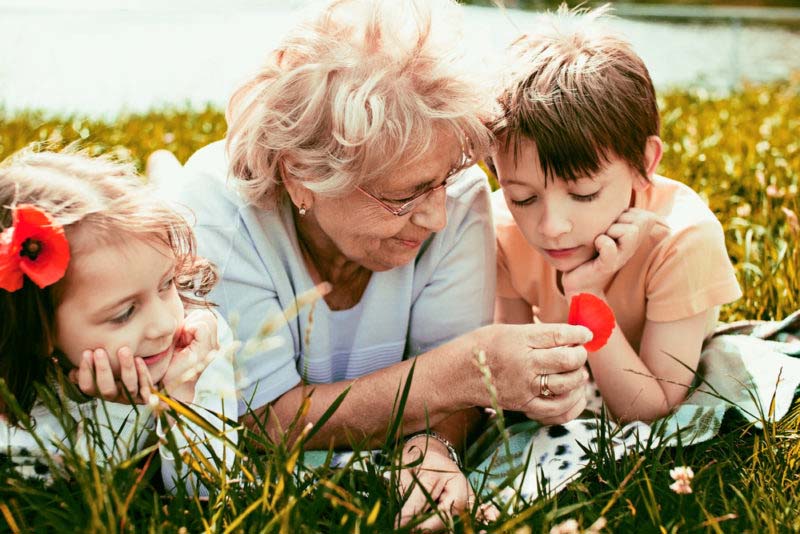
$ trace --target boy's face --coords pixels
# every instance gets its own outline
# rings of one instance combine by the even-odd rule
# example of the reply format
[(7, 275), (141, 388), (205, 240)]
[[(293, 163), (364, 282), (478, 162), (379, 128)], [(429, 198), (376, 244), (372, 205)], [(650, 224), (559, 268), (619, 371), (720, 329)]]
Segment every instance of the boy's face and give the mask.
[(650, 183), (620, 158), (612, 157), (607, 165), (592, 176), (569, 182), (556, 178), (545, 183), (545, 175), (540, 165), (535, 142), (522, 139), (515, 159), (513, 147), (495, 152), (493, 159), (508, 207), (526, 239), (559, 271), (567, 272), (594, 258), (597, 252), (594, 243), (595, 239), (606, 231), (631, 204), (633, 191), (646, 189)]
[(102, 348), (107, 351), (113, 374), (118, 377), (120, 369), (117, 351), (123, 347), (128, 347), (134, 356), (143, 358), (154, 384), (161, 380), (172, 358), (179, 329), (183, 323), (184, 309), (174, 282), (175, 259), (172, 251), (161, 245), (137, 239), (126, 239), (115, 245), (100, 245), (91, 250), (87, 247), (74, 259), (67, 271), (65, 292), (56, 312), (56, 345), (77, 368), (80, 364), (83, 351)]

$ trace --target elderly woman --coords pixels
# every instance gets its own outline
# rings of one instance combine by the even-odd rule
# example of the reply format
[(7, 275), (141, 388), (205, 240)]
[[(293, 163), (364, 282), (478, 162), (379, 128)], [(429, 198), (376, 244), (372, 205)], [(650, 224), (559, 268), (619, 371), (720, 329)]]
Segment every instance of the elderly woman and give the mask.
[[(471, 75), (452, 52), (462, 37), (454, 33), (459, 8), (449, 1), (347, 0), (333, 2), (314, 19), (291, 30), (264, 67), (233, 95), (228, 110), (228, 139), (201, 149), (186, 164), (183, 178), (170, 184), (172, 195), (195, 211), (200, 252), (217, 263), (223, 280), (212, 296), (226, 316), (238, 315), (238, 337), (245, 340), (255, 335), (264, 321), (292, 305), (298, 295), (326, 281), (333, 287), (312, 311), (305, 310), (276, 333), (286, 342), (266, 352), (236, 356), (242, 389), (240, 412), (255, 431), (264, 428), (274, 437), (289, 426), (306, 396), (313, 393), (306, 421), (316, 421), (345, 390), (349, 390), (335, 413), (306, 446), (328, 448), (383, 441), (399, 390), (415, 366), (403, 418), (406, 457), (425, 456), (416, 474), (444, 510), (459, 511), (467, 504), (471, 491), (458, 469), (456, 452), (480, 414), (475, 408), (493, 405), (483, 378), (490, 371), (498, 405), (547, 423), (563, 422), (576, 416), (584, 407), (585, 351), (580, 345), (592, 336), (586, 329), (564, 325), (492, 325), (495, 279), (495, 250), (486, 177), (473, 162), (488, 151), (491, 138), (480, 117), (489, 109)], [(407, 518), (425, 505), (425, 496), (416, 491), (402, 510)], [(485, 368), (475, 365), (477, 352), (485, 351)]]

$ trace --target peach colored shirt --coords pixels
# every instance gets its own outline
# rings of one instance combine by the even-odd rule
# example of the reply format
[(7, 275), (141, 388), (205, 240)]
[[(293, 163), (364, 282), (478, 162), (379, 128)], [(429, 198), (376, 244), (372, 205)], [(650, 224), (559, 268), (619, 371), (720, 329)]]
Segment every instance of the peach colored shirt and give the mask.
[[(650, 187), (642, 193), (635, 193), (634, 206), (655, 212), (666, 220), (668, 228), (657, 225), (635, 254), (615, 275), (606, 291), (606, 298), (615, 313), (619, 325), (632, 347), (638, 352), (645, 321), (668, 322), (687, 318), (705, 311), (709, 313), (708, 335), (715, 325), (718, 306), (738, 299), (742, 294), (726, 249), (722, 226), (698, 194), (682, 183), (656, 175)], [(529, 244), (515, 223), (500, 190), (492, 194), (498, 247), (497, 296), (512, 299), (523, 299), (533, 307), (534, 314), (544, 323), (565, 322), (568, 314), (568, 302), (556, 286), (556, 271), (537, 250)]]

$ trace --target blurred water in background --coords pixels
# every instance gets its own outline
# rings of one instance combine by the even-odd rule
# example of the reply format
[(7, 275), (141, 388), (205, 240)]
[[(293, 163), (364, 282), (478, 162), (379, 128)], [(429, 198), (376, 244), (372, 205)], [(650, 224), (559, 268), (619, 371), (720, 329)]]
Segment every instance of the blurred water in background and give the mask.
[[(0, 0), (0, 105), (9, 110), (31, 108), (109, 116), (122, 111), (138, 111), (164, 105), (224, 105), (233, 88), (260, 63), (290, 25), (297, 20), (307, 2), (299, 0), (69, 0)], [(781, 28), (720, 23), (706, 24), (649, 22), (617, 19), (611, 25), (629, 39), (648, 65), (659, 90), (672, 86), (700, 85), (715, 91), (734, 87), (743, 76), (755, 82), (787, 77), (792, 70), (800, 70), (800, 33)], [(465, 21), (468, 31), (465, 47), (479, 57), (500, 54), (507, 43), (534, 19), (535, 13), (465, 6)]]

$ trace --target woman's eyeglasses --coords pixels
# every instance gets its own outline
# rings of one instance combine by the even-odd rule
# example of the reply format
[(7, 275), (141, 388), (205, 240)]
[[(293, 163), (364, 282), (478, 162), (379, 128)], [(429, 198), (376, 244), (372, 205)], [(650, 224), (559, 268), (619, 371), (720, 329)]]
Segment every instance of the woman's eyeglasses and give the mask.
[(365, 190), (361, 186), (357, 186), (358, 190), (381, 205), (385, 209), (397, 217), (406, 215), (414, 210), (423, 203), (432, 194), (440, 189), (444, 189), (456, 182), (463, 173), (462, 172), (469, 164), (466, 154), (461, 164), (452, 170), (441, 184), (430, 187), (414, 195), (408, 200), (399, 204), (392, 205)]

